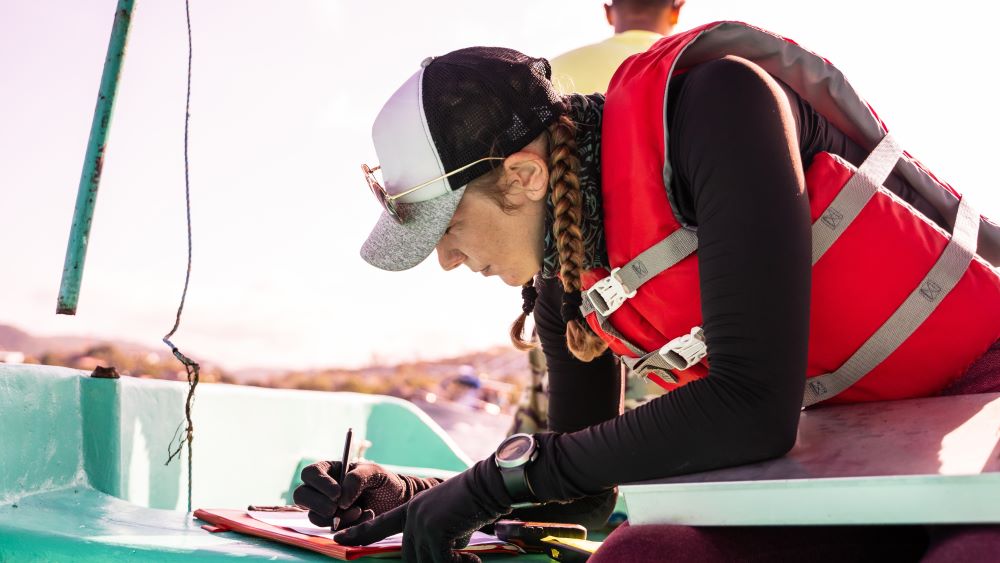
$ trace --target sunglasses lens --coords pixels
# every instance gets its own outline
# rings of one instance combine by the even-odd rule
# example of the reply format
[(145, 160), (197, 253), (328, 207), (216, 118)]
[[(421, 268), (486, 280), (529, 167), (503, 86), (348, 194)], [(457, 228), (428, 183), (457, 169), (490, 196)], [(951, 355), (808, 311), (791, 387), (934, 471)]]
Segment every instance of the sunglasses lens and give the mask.
[(364, 169), (367, 182), (372, 192), (384, 210), (398, 222), (402, 221), (401, 220), (396, 209), (395, 200), (389, 198), (388, 194), (380, 184), (375, 176), (373, 171), (366, 166)]

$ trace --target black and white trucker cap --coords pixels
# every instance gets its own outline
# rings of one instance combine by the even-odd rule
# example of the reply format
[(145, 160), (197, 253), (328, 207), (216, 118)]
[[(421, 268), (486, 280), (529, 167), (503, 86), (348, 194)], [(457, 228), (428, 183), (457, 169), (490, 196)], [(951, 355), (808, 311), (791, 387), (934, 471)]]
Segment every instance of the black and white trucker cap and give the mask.
[[(373, 124), (372, 135), (382, 176), (381, 183), (390, 195), (397, 194), (487, 157), (505, 157), (525, 147), (565, 111), (561, 97), (550, 84), (551, 70), (548, 61), (505, 48), (471, 47), (424, 60), (420, 68), (386, 102)], [(423, 261), (432, 251), (448, 226), (468, 183), (491, 170), (499, 161), (486, 161), (399, 198), (396, 202), (401, 223), (384, 211), (361, 250), (361, 256), (369, 263), (381, 269), (395, 271), (411, 268)]]

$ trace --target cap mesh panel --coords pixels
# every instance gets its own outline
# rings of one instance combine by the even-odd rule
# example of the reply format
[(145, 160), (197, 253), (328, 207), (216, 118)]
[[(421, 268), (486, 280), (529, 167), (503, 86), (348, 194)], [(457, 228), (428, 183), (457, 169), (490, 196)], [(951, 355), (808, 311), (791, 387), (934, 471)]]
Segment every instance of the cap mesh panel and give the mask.
[[(449, 53), (433, 59), (423, 72), (423, 104), (429, 130), (445, 170), (451, 171), (488, 156), (505, 157), (523, 148), (546, 129), (565, 109), (561, 97), (550, 84), (550, 65), (545, 59), (529, 57), (519, 52), (504, 48), (473, 47)], [(494, 167), (497, 161), (487, 161), (448, 178), (451, 188), (456, 190)]]

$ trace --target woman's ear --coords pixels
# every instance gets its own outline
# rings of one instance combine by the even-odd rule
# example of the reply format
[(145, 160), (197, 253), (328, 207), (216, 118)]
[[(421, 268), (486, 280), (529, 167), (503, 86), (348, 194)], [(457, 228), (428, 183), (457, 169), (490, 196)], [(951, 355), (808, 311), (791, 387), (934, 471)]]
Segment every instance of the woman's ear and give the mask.
[(546, 197), (548, 186), (549, 174), (548, 165), (543, 157), (531, 151), (519, 151), (508, 156), (504, 162), (504, 171), (510, 188), (520, 188), (507, 190), (509, 195), (521, 195), (531, 201), (539, 201)]
[[(669, 22), (672, 26), (676, 26), (678, 22), (679, 18), (679, 14), (681, 9), (685, 3), (685, 0), (675, 0), (669, 12)], [(673, 31), (669, 32), (673, 34)]]

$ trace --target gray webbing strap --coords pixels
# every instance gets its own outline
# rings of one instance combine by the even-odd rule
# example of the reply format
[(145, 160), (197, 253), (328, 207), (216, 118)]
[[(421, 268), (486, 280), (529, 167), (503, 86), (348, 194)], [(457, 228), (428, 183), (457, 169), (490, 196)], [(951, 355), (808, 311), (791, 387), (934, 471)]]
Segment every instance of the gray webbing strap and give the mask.
[(681, 228), (675, 231), (665, 238), (642, 253), (619, 269), (617, 276), (626, 292), (635, 291), (645, 282), (678, 263), (697, 249), (697, 234), (693, 231)]
[(826, 209), (812, 226), (812, 262), (814, 266), (857, 216), (888, 177), (902, 154), (902, 149), (888, 132)]
[(835, 396), (862, 378), (888, 357), (924, 322), (964, 275), (976, 251), (979, 223), (979, 215), (964, 196), (960, 201), (952, 237), (942, 253), (927, 275), (893, 314), (840, 368), (831, 373), (807, 379), (803, 402), (803, 408)]
[(638, 358), (622, 358), (623, 362), (638, 376), (644, 377), (652, 373), (671, 383), (677, 383), (677, 378), (673, 375), (672, 370), (683, 371), (698, 363), (707, 355), (704, 332), (701, 327), (693, 327), (689, 334), (683, 335), (674, 339), (659, 349)]
[(678, 383), (671, 370), (675, 368), (657, 350), (637, 358), (622, 357), (622, 362), (639, 377), (647, 377), (651, 372), (670, 383)]
[(641, 357), (647, 353), (644, 350), (630, 342), (627, 338), (622, 335), (611, 325), (606, 316), (602, 315), (594, 309), (592, 302), (588, 296), (588, 291), (582, 292), (582, 304), (580, 308), (581, 312), (584, 317), (594, 312), (599, 325), (604, 332), (619, 340), (634, 354)]
[[(580, 307), (581, 314), (585, 317), (591, 313), (596, 311), (590, 298), (589, 299), (588, 290), (584, 290), (582, 293), (582, 303)], [(598, 319), (604, 320), (604, 317), (602, 315), (598, 314)]]
[(697, 236), (693, 231), (681, 228), (675, 231), (640, 254), (622, 267), (613, 269), (609, 276), (599, 281), (582, 294), (581, 313), (585, 316), (595, 312), (600, 320), (608, 317), (629, 298), (635, 295), (635, 291), (644, 283), (687, 257), (697, 249)]

